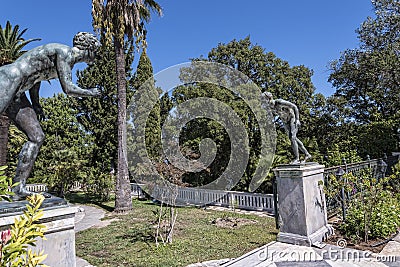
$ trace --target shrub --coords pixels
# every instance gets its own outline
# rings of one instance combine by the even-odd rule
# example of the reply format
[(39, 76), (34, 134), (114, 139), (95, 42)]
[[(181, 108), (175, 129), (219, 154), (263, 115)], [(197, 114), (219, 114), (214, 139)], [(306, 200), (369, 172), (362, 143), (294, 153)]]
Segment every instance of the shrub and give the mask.
[(390, 177), (390, 181), (389, 183), (391, 187), (392, 191), (396, 192), (400, 197), (400, 161), (392, 167), (392, 173)]
[[(35, 246), (37, 238), (44, 238), (45, 226), (36, 222), (43, 216), (43, 211), (39, 209), (45, 198), (42, 195), (35, 194), (27, 198), (29, 203), (26, 207), (26, 211), (20, 217), (15, 219), (14, 225), (9, 229), (2, 231), (0, 235), (0, 267), (12, 267), (29, 266), (33, 267), (38, 266), (47, 266), (41, 263), (46, 257), (43, 251), (35, 252), (28, 248), (28, 245)], [(11, 180), (4, 175), (6, 167), (0, 167), (0, 199), (10, 200), (10, 195), (12, 195), (11, 189), (13, 185)]]
[(386, 238), (391, 234), (395, 233), (400, 226), (400, 203), (394, 192), (389, 191), (390, 187), (391, 177), (386, 177), (378, 179), (374, 177), (373, 172), (365, 172), (363, 175), (357, 178), (353, 176), (348, 176), (348, 184), (352, 184), (354, 187), (347, 187), (345, 191), (352, 190), (354, 194), (351, 198), (350, 202), (347, 207), (347, 214), (344, 222), (340, 228), (344, 231), (346, 236), (354, 240), (364, 240), (366, 243), (370, 237), (375, 238)]
[(355, 240), (360, 240), (364, 239), (366, 241), (370, 238), (385, 238), (394, 233), (395, 233), (400, 226), (400, 201), (390, 192), (382, 191), (373, 199), (364, 199), (364, 202), (358, 198), (356, 198), (351, 202), (347, 212), (346, 221), (340, 227), (345, 233), (348, 238)]
[(18, 184), (12, 184), (12, 179), (7, 177), (5, 174), (5, 172), (7, 168), (7, 166), (0, 166), (0, 201), (3, 200), (11, 201), (10, 197), (15, 193), (11, 192), (11, 188), (17, 185)]

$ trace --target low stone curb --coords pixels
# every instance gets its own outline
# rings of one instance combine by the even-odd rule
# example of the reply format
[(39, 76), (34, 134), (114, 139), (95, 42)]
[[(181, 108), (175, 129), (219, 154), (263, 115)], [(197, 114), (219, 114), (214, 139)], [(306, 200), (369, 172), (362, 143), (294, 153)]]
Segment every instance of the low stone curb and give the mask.
[(212, 260), (200, 263), (197, 263), (191, 264), (185, 267), (218, 267), (233, 260), (235, 258), (228, 258), (226, 259), (216, 260)]

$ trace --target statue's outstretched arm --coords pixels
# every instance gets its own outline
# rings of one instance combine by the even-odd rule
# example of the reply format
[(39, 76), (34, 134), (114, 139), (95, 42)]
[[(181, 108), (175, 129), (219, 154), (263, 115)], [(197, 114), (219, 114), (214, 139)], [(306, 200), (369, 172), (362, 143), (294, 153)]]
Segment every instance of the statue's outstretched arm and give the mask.
[(39, 82), (38, 82), (34, 84), (32, 88), (29, 89), (29, 93), (31, 102), (34, 110), (37, 115), (39, 116), (39, 120), (43, 120), (45, 117), (45, 115), (39, 101), (39, 92), (41, 83)]
[(87, 89), (83, 89), (73, 83), (72, 80), (71, 72), (72, 72), (71, 68), (64, 58), (59, 55), (57, 57), (57, 62), (56, 64), (57, 68), (57, 72), (62, 89), (67, 95), (80, 97), (91, 96), (98, 96), (100, 93), (98, 89), (97, 88)]

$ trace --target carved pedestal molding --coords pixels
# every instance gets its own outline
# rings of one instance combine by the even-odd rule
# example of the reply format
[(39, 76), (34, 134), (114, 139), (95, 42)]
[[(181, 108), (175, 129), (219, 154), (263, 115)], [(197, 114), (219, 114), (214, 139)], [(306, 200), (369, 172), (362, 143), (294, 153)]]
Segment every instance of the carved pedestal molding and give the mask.
[(322, 185), (323, 179), (324, 166), (317, 163), (305, 163), (307, 164), (285, 165), (281, 165), (274, 169), (275, 175), (277, 179), (278, 205), (279, 209), (280, 231), (276, 240), (281, 242), (299, 245), (310, 246), (315, 245), (323, 241), (333, 233), (333, 228), (327, 222), (327, 216), (325, 198)]
[[(67, 205), (65, 201), (62, 203), (61, 199), (52, 197), (50, 200), (46, 199), (44, 205), (44, 215), (39, 222), (47, 226), (47, 230), (45, 234), (46, 240), (38, 239), (36, 246), (31, 249), (36, 250), (43, 250), (47, 257), (43, 263), (49, 266), (66, 267), (75, 267), (76, 265), (75, 246), (74, 219), (77, 208)], [(1, 211), (0, 214), (0, 230), (9, 229), (14, 222), (15, 218), (20, 216), (27, 202), (25, 201), (21, 201), (17, 202), (11, 203), (0, 202)], [(47, 202), (54, 202), (51, 204)]]

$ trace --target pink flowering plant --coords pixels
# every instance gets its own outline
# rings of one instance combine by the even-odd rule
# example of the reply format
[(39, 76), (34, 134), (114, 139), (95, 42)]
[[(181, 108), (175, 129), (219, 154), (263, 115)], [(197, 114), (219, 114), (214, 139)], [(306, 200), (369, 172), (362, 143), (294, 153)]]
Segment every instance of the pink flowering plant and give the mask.
[(7, 230), (5, 230), (1, 232), (0, 248), (3, 248), (4, 244), (5, 246), (11, 238), (11, 230), (9, 229)]

